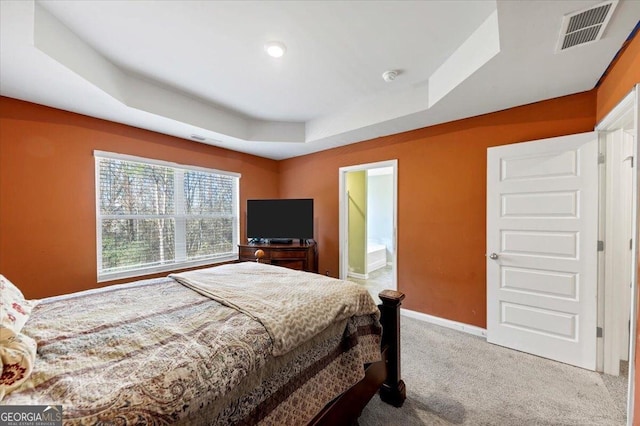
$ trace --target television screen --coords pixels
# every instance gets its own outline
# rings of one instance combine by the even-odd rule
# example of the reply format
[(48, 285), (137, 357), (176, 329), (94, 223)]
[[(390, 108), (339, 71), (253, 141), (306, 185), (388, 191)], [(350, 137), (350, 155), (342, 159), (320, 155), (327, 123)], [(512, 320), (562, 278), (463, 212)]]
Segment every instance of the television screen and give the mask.
[(313, 199), (256, 199), (247, 201), (247, 239), (313, 239)]

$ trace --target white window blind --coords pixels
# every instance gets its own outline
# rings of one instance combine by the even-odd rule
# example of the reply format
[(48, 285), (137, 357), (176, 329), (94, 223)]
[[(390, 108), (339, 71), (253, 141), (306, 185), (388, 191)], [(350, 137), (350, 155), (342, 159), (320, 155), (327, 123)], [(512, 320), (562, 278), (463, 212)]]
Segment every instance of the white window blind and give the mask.
[(238, 191), (240, 174), (189, 166), (119, 154), (94, 151), (96, 165), (98, 281), (103, 281), (237, 259), (237, 247), (239, 236), (239, 204)]

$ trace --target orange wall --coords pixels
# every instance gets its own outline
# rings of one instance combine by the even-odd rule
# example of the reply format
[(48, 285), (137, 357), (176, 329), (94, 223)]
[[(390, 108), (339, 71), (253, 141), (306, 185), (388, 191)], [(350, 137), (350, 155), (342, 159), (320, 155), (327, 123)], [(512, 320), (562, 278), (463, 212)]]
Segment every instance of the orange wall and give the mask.
[(597, 90), (597, 109), (596, 114), (598, 122), (608, 114), (633, 88), (636, 84), (640, 83), (640, 36), (636, 35), (624, 48), (623, 52), (617, 56), (614, 60)]
[(596, 92), (583, 93), (395, 135), (282, 161), (280, 165), (280, 197), (311, 197), (315, 198), (316, 236), (319, 246), (319, 270), (337, 277), (339, 264), (338, 225), (338, 171), (340, 167), (398, 158), (398, 288), (407, 295), (403, 305), (409, 309), (482, 327), (486, 326), (485, 246), (486, 153), (487, 147), (594, 130), (595, 123)]
[(37, 298), (82, 290), (112, 283), (96, 283), (96, 232), (94, 163), (93, 150), (102, 150), (238, 172), (242, 174), (240, 181), (241, 207), (241, 232), (244, 236), (244, 208), (247, 198), (272, 198), (278, 196), (278, 165), (275, 161), (184, 140), (139, 129), (8, 98), (0, 97), (0, 272), (21, 288), (27, 298)]

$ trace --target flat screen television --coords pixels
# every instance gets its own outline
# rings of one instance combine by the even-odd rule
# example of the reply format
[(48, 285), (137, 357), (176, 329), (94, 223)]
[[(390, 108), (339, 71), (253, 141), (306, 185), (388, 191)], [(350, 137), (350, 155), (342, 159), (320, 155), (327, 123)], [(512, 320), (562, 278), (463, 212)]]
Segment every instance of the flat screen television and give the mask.
[(313, 199), (255, 199), (247, 201), (247, 225), (246, 232), (248, 240), (274, 240), (282, 242), (293, 239), (313, 239), (314, 235)]

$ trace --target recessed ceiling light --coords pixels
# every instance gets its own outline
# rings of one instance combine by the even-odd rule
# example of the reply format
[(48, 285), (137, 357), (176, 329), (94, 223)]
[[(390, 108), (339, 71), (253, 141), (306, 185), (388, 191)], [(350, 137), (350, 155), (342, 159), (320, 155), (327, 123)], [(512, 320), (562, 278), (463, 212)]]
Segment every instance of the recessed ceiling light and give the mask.
[(278, 58), (282, 57), (286, 51), (286, 47), (282, 42), (276, 41), (271, 41), (265, 44), (265, 50), (270, 57)]

